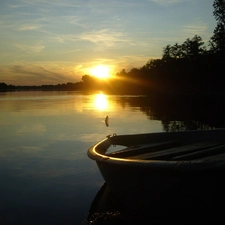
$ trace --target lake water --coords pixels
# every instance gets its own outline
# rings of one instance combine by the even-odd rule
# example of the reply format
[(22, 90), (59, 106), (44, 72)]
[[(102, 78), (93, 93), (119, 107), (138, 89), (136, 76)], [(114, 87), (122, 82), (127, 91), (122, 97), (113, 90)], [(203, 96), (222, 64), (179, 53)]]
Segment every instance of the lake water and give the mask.
[[(176, 98), (175, 102), (157, 100), (153, 101), (143, 96), (113, 95), (108, 96), (101, 93), (86, 95), (76, 92), (0, 92), (0, 178), (1, 182), (0, 187), (1, 200), (0, 205), (0, 224), (46, 225), (69, 224), (85, 224), (89, 210), (96, 195), (104, 183), (96, 164), (86, 156), (88, 148), (110, 134), (129, 134), (191, 129), (208, 129), (224, 126), (224, 108), (220, 100), (217, 105), (207, 104), (203, 101), (193, 102), (189, 105), (187, 101), (181, 101), (185, 104), (180, 104)], [(105, 126), (105, 116), (109, 116), (109, 126)]]
[[(104, 182), (95, 163), (87, 157), (87, 149), (110, 134), (141, 133), (163, 131), (161, 120), (149, 120), (148, 116), (140, 110), (140, 106), (131, 103), (140, 102), (144, 99), (140, 96), (107, 96), (102, 94), (84, 95), (74, 92), (0, 92), (0, 178), (1, 182), (0, 189), (1, 198), (0, 205), (0, 224), (55, 224), (84, 224), (92, 202)], [(109, 126), (107, 127), (104, 121), (107, 114), (109, 118)]]

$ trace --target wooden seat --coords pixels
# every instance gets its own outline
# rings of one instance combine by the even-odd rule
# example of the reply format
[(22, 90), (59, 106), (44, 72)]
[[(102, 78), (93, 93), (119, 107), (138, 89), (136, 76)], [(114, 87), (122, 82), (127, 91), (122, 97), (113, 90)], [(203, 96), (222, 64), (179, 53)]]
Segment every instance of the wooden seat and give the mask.
[(209, 156), (215, 156), (217, 155), (225, 152), (225, 145), (223, 144), (220, 145), (204, 149), (196, 152), (191, 152), (193, 153), (186, 154), (179, 156), (173, 158), (173, 160), (186, 160), (201, 159), (201, 160), (206, 157)]
[(203, 142), (187, 145), (170, 148), (165, 149), (161, 151), (157, 151), (140, 154), (131, 156), (132, 157), (126, 157), (132, 159), (137, 158), (135, 159), (158, 160), (180, 160), (179, 156), (180, 157), (184, 156), (187, 157), (187, 154), (195, 153), (201, 151), (205, 151), (206, 149), (216, 147), (221, 145), (221, 143), (217, 141), (214, 141), (210, 142)]
[(128, 147), (124, 149), (106, 154), (108, 156), (113, 157), (117, 157), (128, 158), (132, 157), (136, 158), (136, 155), (143, 154), (150, 151), (151, 152), (159, 151), (162, 150), (174, 147), (180, 145), (180, 143), (176, 141), (172, 141), (170, 142), (164, 142), (148, 144), (142, 144)]

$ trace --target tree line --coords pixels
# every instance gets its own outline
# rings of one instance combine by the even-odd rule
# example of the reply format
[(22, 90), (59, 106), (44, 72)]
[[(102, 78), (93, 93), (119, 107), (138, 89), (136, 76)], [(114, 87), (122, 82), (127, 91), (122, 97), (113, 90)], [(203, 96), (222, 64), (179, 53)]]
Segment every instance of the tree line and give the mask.
[(53, 90), (62, 91), (69, 91), (78, 90), (82, 90), (83, 83), (81, 82), (74, 83), (70, 82), (61, 84), (53, 85), (51, 84), (47, 85), (35, 86), (37, 85), (29, 86), (22, 86), (8, 85), (2, 82), (1, 84), (0, 82), (0, 91), (34, 91), (38, 90), (43, 91), (55, 91)]
[[(145, 65), (140, 68), (133, 68), (127, 73), (123, 69), (118, 75), (122, 77), (127, 77), (127, 80), (132, 82), (135, 77), (140, 87), (135, 90), (149, 93), (148, 92), (152, 90), (179, 93), (197, 93), (201, 92), (208, 93), (224, 93), (224, 77), (225, 71), (224, 67), (225, 63), (225, 0), (214, 0), (213, 5), (214, 9), (213, 14), (217, 24), (214, 30), (213, 36), (210, 38), (207, 47), (200, 36), (196, 34), (193, 38), (188, 38), (181, 44), (176, 43), (173, 45), (170, 44), (163, 48), (162, 57), (161, 59), (150, 59)], [(134, 90), (134, 85), (130, 84), (129, 90)]]
[(115, 75), (115, 79), (101, 80), (95, 77), (88, 75), (82, 76), (81, 82), (53, 85), (31, 86), (19, 86), (7, 85), (3, 83), (0, 83), (0, 90), (18, 89), (41, 90), (78, 90), (89, 91), (100, 90), (111, 93), (132, 93), (147, 94), (151, 92), (180, 93), (190, 94), (201, 93), (224, 93), (224, 85), (223, 83), (225, 71), (224, 67), (225, 63), (225, 0), (214, 0), (213, 5), (214, 9), (213, 14), (217, 23), (212, 36), (206, 46), (202, 38), (196, 34), (193, 38), (188, 38), (181, 44), (176, 43), (173, 45), (169, 44), (163, 48), (161, 59), (150, 59), (146, 64), (139, 68), (133, 68), (128, 72), (124, 69)]

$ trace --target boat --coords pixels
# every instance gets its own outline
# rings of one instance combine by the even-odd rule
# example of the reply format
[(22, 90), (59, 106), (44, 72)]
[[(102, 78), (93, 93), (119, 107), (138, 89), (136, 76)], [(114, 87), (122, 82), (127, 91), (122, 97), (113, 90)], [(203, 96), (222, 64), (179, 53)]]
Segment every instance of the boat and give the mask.
[(134, 191), (140, 191), (151, 193), (167, 193), (172, 190), (174, 194), (188, 192), (187, 196), (194, 195), (199, 196), (199, 193), (204, 196), (204, 194), (224, 192), (225, 156), (225, 129), (214, 129), (210, 130), (199, 130), (191, 131), (169, 132), (147, 133), (145, 134), (109, 135), (104, 139), (93, 146), (88, 151), (88, 155), (91, 159), (95, 160), (105, 181), (112, 191), (117, 192), (122, 191), (134, 193)]

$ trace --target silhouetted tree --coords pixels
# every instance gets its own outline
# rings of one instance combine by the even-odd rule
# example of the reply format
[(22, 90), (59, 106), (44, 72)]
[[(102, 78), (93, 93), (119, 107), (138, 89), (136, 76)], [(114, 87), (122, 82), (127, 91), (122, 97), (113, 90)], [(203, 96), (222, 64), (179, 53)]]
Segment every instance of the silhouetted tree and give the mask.
[[(213, 14), (217, 22), (217, 26), (214, 30), (214, 34), (210, 40), (210, 51), (207, 50), (201, 37), (197, 35), (191, 38), (188, 38), (181, 44), (176, 43), (173, 45), (168, 44), (163, 50), (161, 59), (151, 59), (147, 61), (147, 63), (140, 68), (134, 68), (127, 72), (124, 68), (114, 77), (117, 79), (99, 79), (93, 76), (83, 75), (81, 81), (77, 83), (72, 83), (53, 85), (46, 85), (39, 87), (28, 86), (29, 89), (60, 90), (83, 90), (87, 91), (103, 90), (108, 92), (121, 93), (148, 93), (153, 94), (153, 92), (174, 93), (192, 93), (202, 92), (206, 93), (219, 92), (224, 92), (224, 85), (223, 83), (225, 71), (224, 62), (225, 64), (225, 0), (214, 0), (213, 5), (214, 9)], [(14, 89), (3, 83), (0, 83), (0, 89), (9, 90)], [(21, 88), (26, 88), (25, 86)]]
[(184, 58), (191, 59), (195, 59), (200, 56), (206, 51), (206, 46), (205, 48), (204, 43), (201, 37), (197, 35), (196, 35), (191, 39), (186, 39), (186, 40), (183, 44), (179, 45), (178, 43), (174, 43), (176, 44), (172, 46), (171, 45), (167, 45), (164, 49), (163, 47), (163, 53), (162, 60), (165, 62), (171, 61), (173, 59), (179, 59)]
[(0, 83), (0, 91), (6, 91), (8, 87), (7, 84), (4, 83)]
[(163, 49), (163, 58), (162, 56), (163, 61), (171, 61), (171, 59), (178, 59), (183, 57), (182, 45), (180, 45), (177, 43), (176, 42), (174, 46), (168, 45)]
[(120, 76), (126, 76), (127, 74), (126, 70), (124, 69), (123, 69), (118, 73), (115, 75)]
[(164, 62), (166, 62), (170, 60), (171, 60), (172, 56), (172, 52), (171, 47), (172, 49), (171, 45), (167, 45), (167, 46), (163, 48), (163, 54), (162, 58)]
[(183, 57), (190, 59), (195, 59), (202, 55), (206, 50), (204, 43), (201, 37), (197, 35), (196, 35), (191, 39), (186, 39), (186, 41), (182, 44), (181, 49), (182, 47), (182, 53)]
[(212, 36), (210, 41), (211, 49), (214, 52), (220, 52), (225, 53), (225, 0), (214, 0), (213, 6), (214, 8), (213, 14), (217, 22), (217, 25), (215, 29), (214, 30), (214, 35)]

